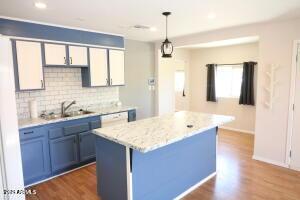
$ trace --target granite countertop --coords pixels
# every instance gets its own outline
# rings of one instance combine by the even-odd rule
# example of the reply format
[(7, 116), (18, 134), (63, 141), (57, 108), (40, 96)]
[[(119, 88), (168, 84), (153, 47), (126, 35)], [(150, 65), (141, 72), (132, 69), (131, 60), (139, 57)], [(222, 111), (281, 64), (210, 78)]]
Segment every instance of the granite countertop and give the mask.
[[(210, 129), (224, 124), (230, 122), (234, 120), (234, 117), (230, 116), (218, 115), (185, 111), (181, 111), (172, 114), (168, 114), (157, 117), (150, 118), (124, 124), (116, 125), (109, 127), (101, 128), (93, 130), (94, 134), (115, 142), (144, 153), (151, 151), (183, 139), (200, 133)], [(193, 128), (188, 128), (187, 125), (193, 125)]]
[(22, 119), (18, 120), (19, 129), (28, 128), (36, 126), (45, 125), (49, 124), (54, 123), (72, 120), (90, 117), (101, 115), (111, 114), (114, 113), (126, 111), (136, 109), (138, 108), (131, 106), (110, 106), (112, 107), (107, 107), (90, 109), (88, 110), (92, 112), (93, 113), (87, 114), (71, 117), (61, 118), (48, 120), (41, 118), (32, 119), (30, 118), (26, 119)]

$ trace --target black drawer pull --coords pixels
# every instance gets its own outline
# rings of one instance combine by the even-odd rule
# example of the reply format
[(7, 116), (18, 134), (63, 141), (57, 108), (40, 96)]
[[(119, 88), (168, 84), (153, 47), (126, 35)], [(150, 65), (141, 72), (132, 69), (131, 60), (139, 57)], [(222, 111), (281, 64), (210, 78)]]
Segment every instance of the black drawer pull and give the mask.
[(29, 132), (24, 132), (24, 135), (31, 134), (35, 133), (33, 132), (35, 131), (31, 131)]

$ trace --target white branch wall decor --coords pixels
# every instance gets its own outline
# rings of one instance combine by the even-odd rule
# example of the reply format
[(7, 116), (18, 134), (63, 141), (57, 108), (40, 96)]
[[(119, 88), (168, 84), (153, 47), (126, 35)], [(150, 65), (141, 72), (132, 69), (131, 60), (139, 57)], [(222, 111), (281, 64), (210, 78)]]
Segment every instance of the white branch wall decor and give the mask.
[(268, 94), (268, 98), (267, 99), (264, 103), (264, 104), (267, 108), (271, 110), (273, 108), (274, 100), (276, 100), (275, 93), (275, 88), (279, 83), (278, 79), (277, 81), (276, 78), (276, 71), (281, 67), (277, 65), (271, 65), (270, 67), (270, 71), (266, 71), (265, 73), (269, 80), (269, 82), (268, 86), (265, 86), (264, 89)]

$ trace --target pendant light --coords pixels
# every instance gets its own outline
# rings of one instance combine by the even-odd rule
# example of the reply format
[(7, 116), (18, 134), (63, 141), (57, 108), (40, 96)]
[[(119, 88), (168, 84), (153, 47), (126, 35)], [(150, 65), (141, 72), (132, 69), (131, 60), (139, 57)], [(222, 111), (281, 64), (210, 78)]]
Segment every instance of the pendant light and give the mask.
[(161, 48), (162, 57), (164, 58), (168, 58), (172, 57), (173, 47), (172, 43), (168, 40), (168, 16), (171, 15), (171, 12), (164, 12), (162, 13), (165, 17), (166, 15), (166, 38), (164, 42), (162, 43)]

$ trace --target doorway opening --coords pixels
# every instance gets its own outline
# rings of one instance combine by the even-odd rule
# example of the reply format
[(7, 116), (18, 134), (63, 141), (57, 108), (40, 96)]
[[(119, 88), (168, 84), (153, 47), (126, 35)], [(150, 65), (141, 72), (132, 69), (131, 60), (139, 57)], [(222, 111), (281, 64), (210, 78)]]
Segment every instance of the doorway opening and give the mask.
[(299, 143), (300, 139), (300, 125), (296, 119), (300, 119), (300, 93), (298, 92), (300, 89), (300, 64), (299, 60), (300, 56), (300, 41), (295, 41), (294, 46), (293, 62), (292, 66), (291, 79), (290, 100), (289, 113), (288, 128), (287, 138), (286, 161), (290, 168), (295, 170), (300, 171), (300, 147)]

